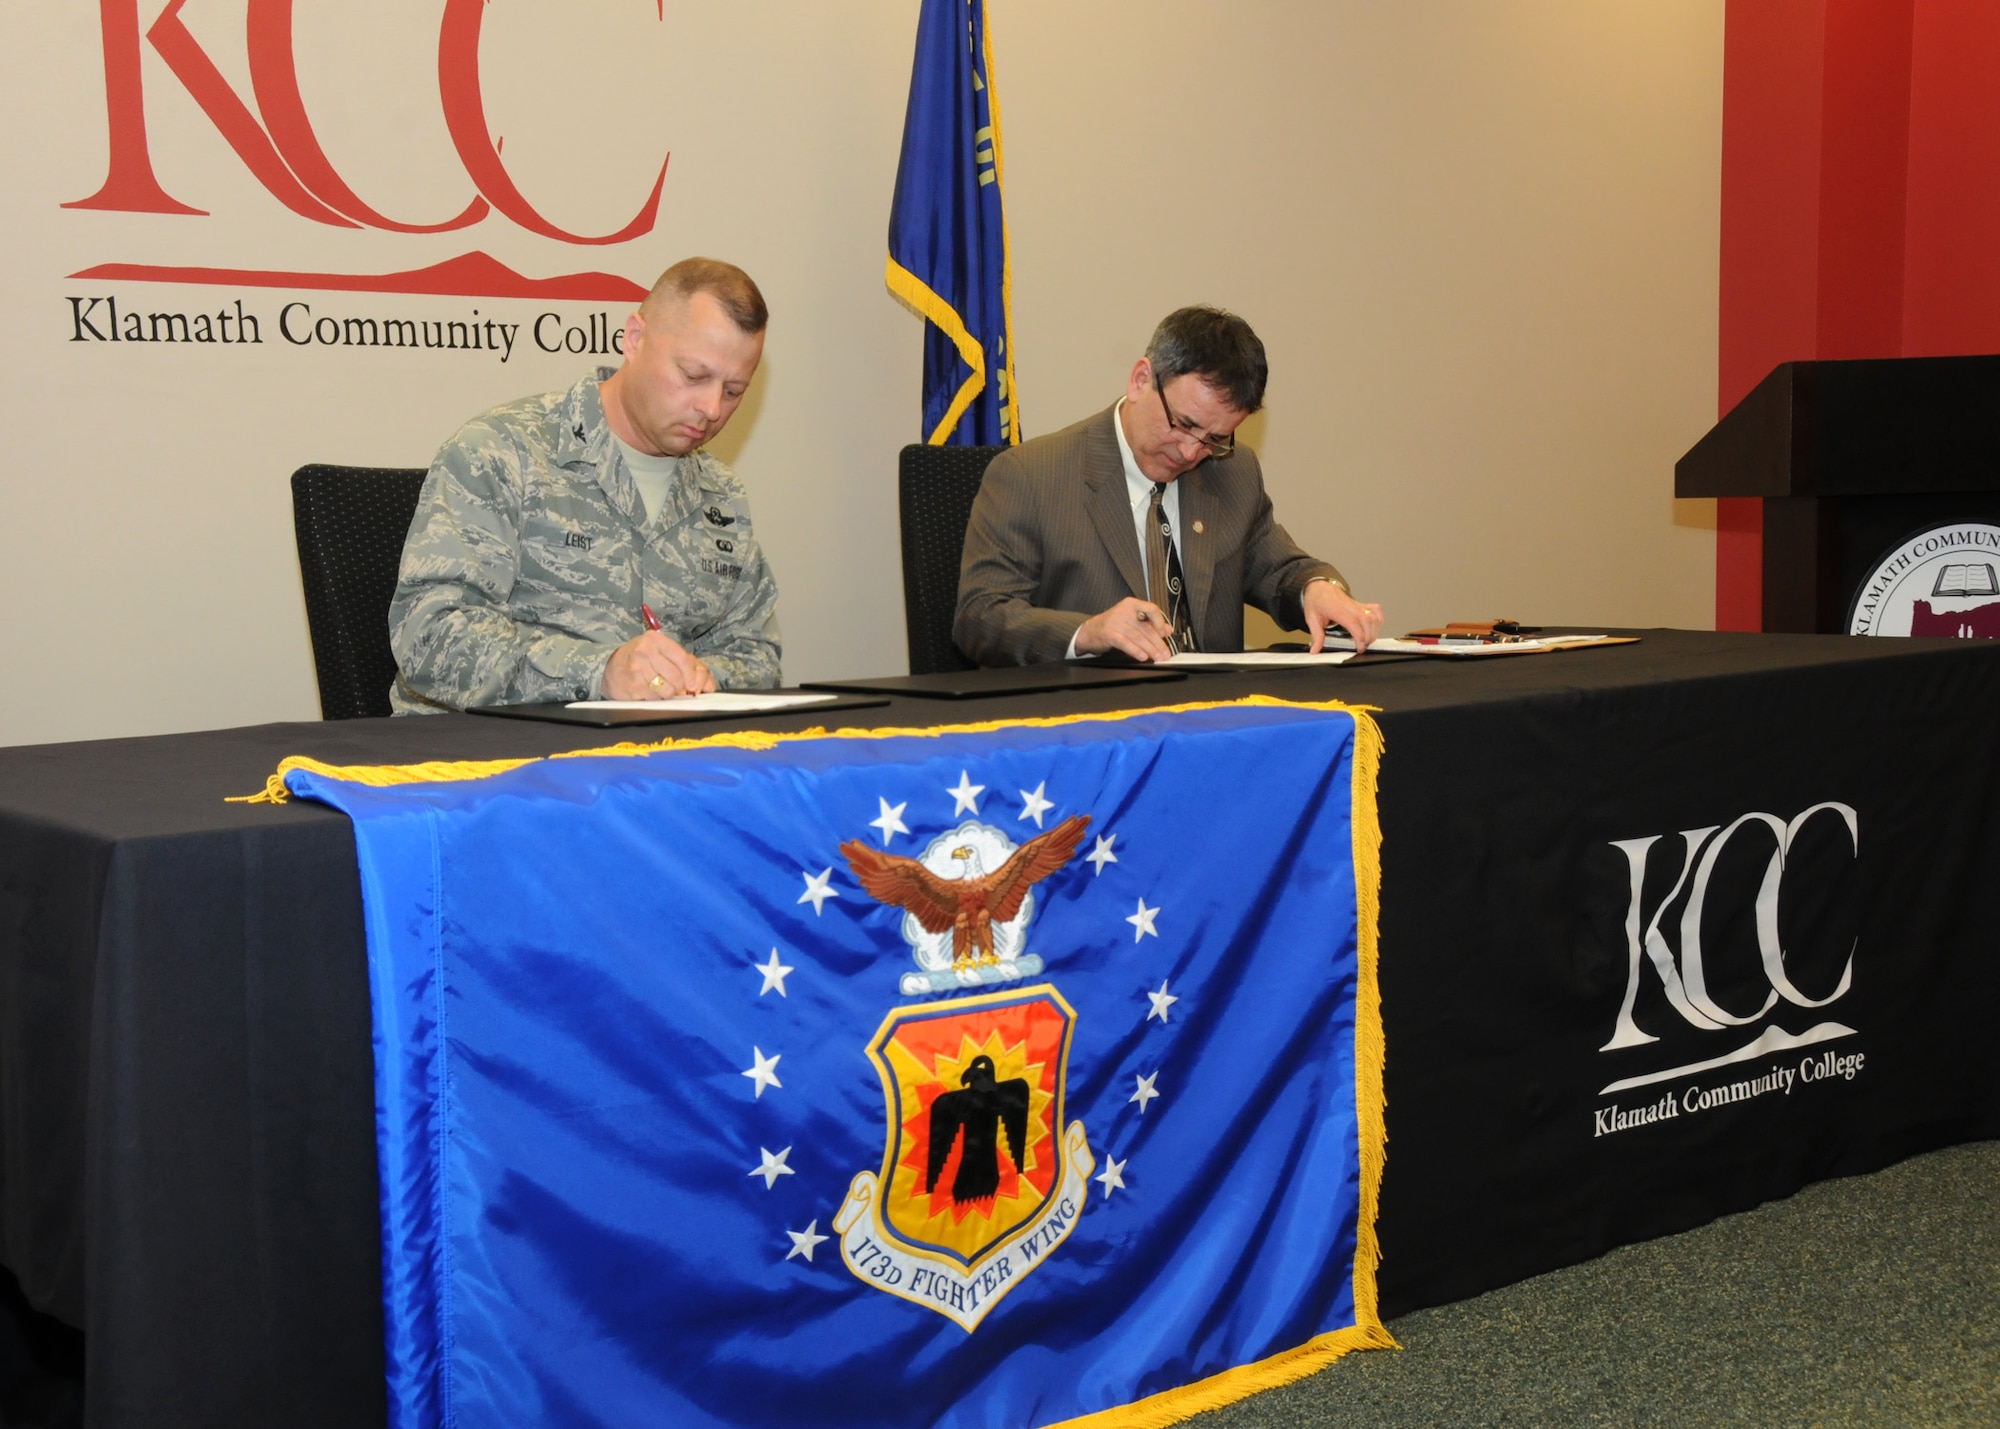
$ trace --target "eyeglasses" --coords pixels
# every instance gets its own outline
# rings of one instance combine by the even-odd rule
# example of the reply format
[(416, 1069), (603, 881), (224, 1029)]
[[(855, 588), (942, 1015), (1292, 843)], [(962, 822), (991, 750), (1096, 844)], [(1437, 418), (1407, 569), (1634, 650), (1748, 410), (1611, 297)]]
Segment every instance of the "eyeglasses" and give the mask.
[(1165, 397), (1162, 381), (1155, 372), (1155, 387), (1173, 435), (1193, 439), (1212, 457), (1226, 457), (1232, 453), (1235, 445), (1233, 433), (1218, 436), (1207, 433), (1173, 412)]

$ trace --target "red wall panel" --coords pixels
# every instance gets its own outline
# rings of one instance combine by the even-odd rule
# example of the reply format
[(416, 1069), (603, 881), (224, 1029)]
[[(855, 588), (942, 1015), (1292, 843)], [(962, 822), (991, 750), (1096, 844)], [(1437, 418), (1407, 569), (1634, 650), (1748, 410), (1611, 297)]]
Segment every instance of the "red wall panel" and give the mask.
[[(1728, 411), (1777, 363), (1813, 355), (1817, 319), (1824, 0), (1782, 0), (1748, 4), (1737, 2), (1726, 7), (1720, 257), (1718, 415)], [(1716, 568), (1716, 627), (1725, 630), (1756, 630), (1761, 626), (1762, 503), (1752, 498), (1718, 501)]]
[(1898, 351), (1902, 336), (1905, 185), (1909, 147), (1910, 60), (1913, 0), (1828, 0), (1824, 33), (1819, 174), (1817, 328), (1814, 355), (1820, 358), (1876, 357)]
[(1778, 363), (1813, 355), (1818, 299), (1818, 249), (1824, 14), (1824, 0), (1782, 0), (1739, 3), (1726, 10), (1721, 214), (1718, 413), (1728, 411)]
[[(2000, 352), (2000, 5), (1987, 0), (1730, 0), (1726, 9), (1720, 259), (1718, 414), (1725, 413), (1778, 364), (1787, 360)], [(1717, 504), (1717, 628), (1756, 629), (1761, 625), (1762, 502), (1730, 499)]]
[(1918, 4), (1912, 38), (1902, 349), (1907, 355), (1953, 355), (2000, 352), (2000, 6), (1983, 0)]

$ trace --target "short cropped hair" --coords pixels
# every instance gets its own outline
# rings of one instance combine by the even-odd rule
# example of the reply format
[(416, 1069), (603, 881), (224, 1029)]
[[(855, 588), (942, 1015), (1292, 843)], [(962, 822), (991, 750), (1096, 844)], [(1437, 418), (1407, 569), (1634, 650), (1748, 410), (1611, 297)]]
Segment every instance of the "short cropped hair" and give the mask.
[(651, 314), (670, 297), (684, 300), (698, 293), (705, 293), (714, 298), (740, 330), (748, 334), (764, 332), (768, 322), (768, 309), (759, 289), (745, 271), (725, 261), (701, 257), (691, 257), (677, 262), (661, 274), (642, 305), (642, 313)]
[(1168, 315), (1157, 327), (1144, 353), (1161, 385), (1190, 372), (1228, 399), (1229, 405), (1249, 415), (1262, 406), (1268, 371), (1265, 347), (1246, 321), (1234, 314), (1211, 306), (1187, 306)]

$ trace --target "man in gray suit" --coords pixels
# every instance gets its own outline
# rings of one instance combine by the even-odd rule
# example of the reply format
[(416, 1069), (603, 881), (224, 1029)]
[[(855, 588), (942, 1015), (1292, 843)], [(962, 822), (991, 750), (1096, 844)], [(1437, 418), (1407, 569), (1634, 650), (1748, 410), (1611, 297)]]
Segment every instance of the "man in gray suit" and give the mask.
[(1301, 551), (1274, 518), (1255, 453), (1234, 443), (1235, 429), (1261, 406), (1268, 370), (1262, 343), (1243, 319), (1212, 307), (1188, 307), (1164, 318), (1130, 375), (1127, 393), (1112, 409), (998, 455), (986, 471), (966, 532), (953, 636), (960, 650), (981, 665), (1026, 664), (1115, 651), (1146, 662), (1166, 659), (1174, 650), (1241, 651), (1244, 603), (1256, 605), (1285, 628), (1308, 630), (1317, 653), (1331, 624), (1344, 627), (1362, 650), (1381, 629), (1381, 608), (1356, 601), (1336, 568)]

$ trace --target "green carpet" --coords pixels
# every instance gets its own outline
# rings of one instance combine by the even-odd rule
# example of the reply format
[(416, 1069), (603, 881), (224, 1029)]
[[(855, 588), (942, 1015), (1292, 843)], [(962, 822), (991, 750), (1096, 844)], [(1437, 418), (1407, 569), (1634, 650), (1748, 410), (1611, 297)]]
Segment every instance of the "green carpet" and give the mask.
[(1315, 1376), (1191, 1420), (1193, 1429), (1523, 1425), (2000, 1426), (2000, 1142), (1983, 1142), (1918, 1157), (1873, 1175), (1815, 1184), (1789, 1199), (1444, 1307), (1416, 1312), (1388, 1324), (1403, 1349), (1351, 1354)]

